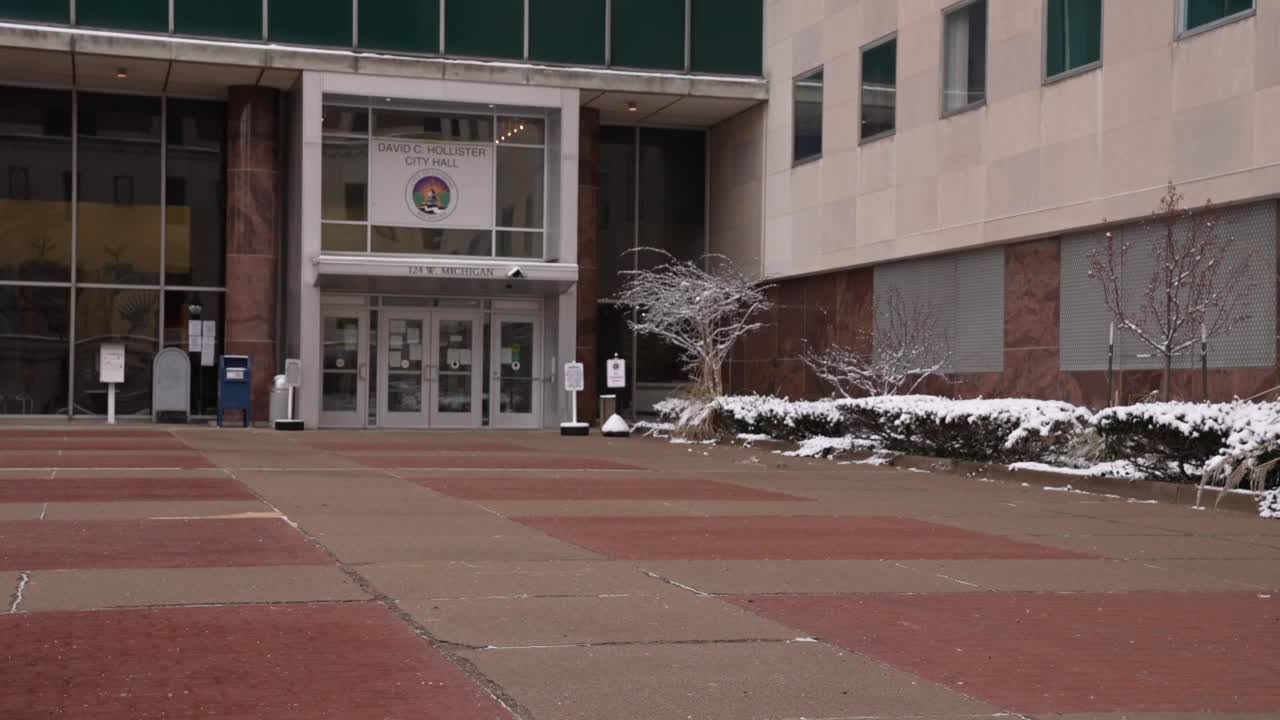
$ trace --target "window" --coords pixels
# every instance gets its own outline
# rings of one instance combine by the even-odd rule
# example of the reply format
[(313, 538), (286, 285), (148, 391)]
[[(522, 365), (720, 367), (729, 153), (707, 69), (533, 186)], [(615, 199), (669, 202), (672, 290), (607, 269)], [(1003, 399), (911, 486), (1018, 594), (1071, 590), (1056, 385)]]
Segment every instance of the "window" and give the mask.
[(823, 68), (818, 68), (796, 78), (794, 82), (793, 92), (794, 96), (793, 164), (798, 164), (820, 157), (822, 152)]
[(1101, 0), (1047, 0), (1046, 38), (1046, 78), (1051, 78), (1069, 71), (1090, 66), (1099, 62), (1101, 55)]
[[(495, 257), (543, 258), (545, 254), (546, 185), (556, 166), (547, 163), (547, 117), (535, 115), (460, 114), (401, 107), (371, 107), (362, 98), (342, 98), (346, 105), (325, 105), (322, 113), (321, 224), (321, 249), (326, 252), (358, 252)], [(377, 193), (379, 182), (385, 183), (387, 172), (378, 173), (378, 154), (383, 146), (421, 147), (465, 142), (473, 148), (457, 151), (491, 159), (489, 180), (471, 180), (471, 205), (457, 205), (471, 212), (464, 221), (455, 212), (452, 223), (428, 228), (395, 215), (394, 209), (404, 204), (388, 200), (403, 191)], [(447, 207), (451, 196), (446, 180), (433, 177), (422, 180), (424, 201)], [(436, 167), (457, 168), (447, 157)]]
[[(183, 307), (198, 304), (207, 308), (204, 318), (220, 323), (224, 290), (226, 129), (225, 104), (216, 102), (22, 88), (0, 87), (0, 415), (102, 414), (107, 400), (97, 376), (97, 354), (103, 341), (123, 342), (128, 348), (126, 379), (117, 398), (119, 413), (150, 415), (152, 355), (161, 347), (162, 328), (166, 344), (185, 345)], [(193, 409), (199, 412), (216, 404), (215, 369), (200, 367), (196, 359), (192, 379), (204, 389)], [(71, 266), (78, 268), (73, 284)]]
[(895, 126), (896, 88), (896, 35), (862, 50), (861, 118), (860, 139), (865, 140), (892, 133)]
[(943, 39), (943, 88), (942, 109), (944, 114), (960, 111), (985, 101), (987, 36), (987, 0), (977, 0), (948, 11), (944, 16)]
[(1182, 0), (1182, 31), (1189, 31), (1236, 16), (1244, 16), (1254, 10), (1254, 0)]

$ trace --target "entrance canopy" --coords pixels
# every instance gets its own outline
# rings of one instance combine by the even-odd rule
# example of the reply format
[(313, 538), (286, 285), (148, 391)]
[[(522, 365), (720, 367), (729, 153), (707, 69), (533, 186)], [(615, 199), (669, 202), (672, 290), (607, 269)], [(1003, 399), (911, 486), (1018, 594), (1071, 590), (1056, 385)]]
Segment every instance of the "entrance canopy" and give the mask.
[(474, 258), (463, 259), (445, 256), (422, 256), (328, 255), (322, 254), (314, 260), (316, 271), (316, 286), (322, 289), (361, 292), (464, 295), (469, 296), (542, 296), (563, 294), (578, 280), (578, 265), (571, 263)]

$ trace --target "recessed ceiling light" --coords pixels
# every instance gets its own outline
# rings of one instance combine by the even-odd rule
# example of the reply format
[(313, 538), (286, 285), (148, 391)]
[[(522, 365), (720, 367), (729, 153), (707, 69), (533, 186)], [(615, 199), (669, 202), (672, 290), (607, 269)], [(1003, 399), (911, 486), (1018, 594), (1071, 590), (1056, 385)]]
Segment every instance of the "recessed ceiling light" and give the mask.
[(128, 76), (127, 68), (122, 66), (117, 68), (115, 75), (116, 79), (126, 79)]

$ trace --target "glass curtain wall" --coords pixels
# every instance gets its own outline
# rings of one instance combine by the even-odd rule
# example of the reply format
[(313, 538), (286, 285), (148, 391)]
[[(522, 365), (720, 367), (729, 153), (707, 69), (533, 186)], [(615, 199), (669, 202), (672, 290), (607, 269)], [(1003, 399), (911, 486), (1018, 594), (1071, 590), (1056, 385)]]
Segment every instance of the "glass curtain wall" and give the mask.
[(679, 260), (699, 261), (706, 253), (706, 135), (705, 131), (605, 126), (601, 128), (601, 180), (598, 251), (600, 294), (597, 373), (600, 388), (605, 388), (605, 361), (616, 354), (628, 360), (629, 386), (619, 397), (619, 407), (632, 412), (645, 410), (636, 406), (633, 390), (676, 385), (687, 381), (674, 346), (651, 339), (637, 339), (627, 326), (632, 313), (617, 307), (614, 300), (629, 270), (655, 266), (665, 260), (662, 251)]
[[(121, 416), (151, 414), (151, 361), (161, 345), (185, 345), (188, 319), (221, 320), (224, 286), (225, 105), (215, 102), (87, 93), (64, 90), (0, 87), (0, 163), (6, 176), (0, 184), (0, 414), (52, 415), (105, 413), (107, 388), (97, 381), (97, 356), (102, 343), (123, 343), (126, 348), (126, 382), (117, 389), (117, 411)], [(199, 353), (193, 354), (193, 413), (207, 415), (216, 401), (213, 368), (202, 368)]]
[[(519, 258), (543, 259), (546, 209), (546, 118), (527, 114), (473, 114), (388, 106), (373, 106), (363, 99), (345, 100), (332, 99), (323, 108), (322, 191), (322, 251)], [(494, 147), (494, 213), (489, 222), (473, 226), (446, 228), (379, 224), (369, 217), (370, 156), (369, 146), (374, 139), (444, 143), (492, 143)]]

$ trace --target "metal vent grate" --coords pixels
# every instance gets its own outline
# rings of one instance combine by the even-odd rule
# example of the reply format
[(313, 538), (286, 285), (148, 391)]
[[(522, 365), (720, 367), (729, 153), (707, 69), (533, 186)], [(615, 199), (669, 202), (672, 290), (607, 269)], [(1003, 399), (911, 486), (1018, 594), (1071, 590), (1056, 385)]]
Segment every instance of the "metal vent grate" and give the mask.
[[(1210, 341), (1209, 366), (1217, 368), (1272, 367), (1276, 360), (1276, 203), (1267, 202), (1219, 210), (1220, 236), (1227, 243), (1227, 268), (1235, 268), (1248, 256), (1250, 261), (1245, 277), (1230, 277), (1230, 281), (1249, 285), (1242, 306), (1249, 317), (1228, 334)], [(1108, 329), (1113, 317), (1105, 304), (1099, 280), (1088, 276), (1088, 253), (1103, 241), (1105, 230), (1065, 236), (1061, 245), (1061, 283), (1060, 326), (1061, 366), (1063, 370), (1097, 370), (1106, 368)], [(1117, 240), (1134, 243), (1126, 261), (1124, 292), (1135, 306), (1141, 299), (1154, 265), (1147, 248), (1160, 236), (1161, 228), (1152, 224), (1132, 223), (1115, 229)], [(1160, 369), (1162, 361), (1151, 348), (1129, 333), (1116, 331), (1115, 365), (1116, 369)], [(1175, 359), (1174, 367), (1199, 367), (1199, 348)]]

